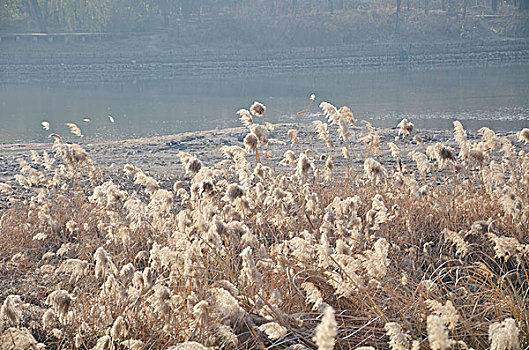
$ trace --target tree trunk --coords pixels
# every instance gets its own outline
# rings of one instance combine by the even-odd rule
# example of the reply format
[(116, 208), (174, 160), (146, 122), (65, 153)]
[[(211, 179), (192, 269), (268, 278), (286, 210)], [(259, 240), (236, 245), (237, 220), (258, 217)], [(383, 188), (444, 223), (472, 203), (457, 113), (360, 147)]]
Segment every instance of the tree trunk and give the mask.
[(524, 11), (525, 10), (529, 10), (529, 0), (520, 0), (519, 9), (520, 10)]
[(42, 7), (42, 14), (45, 21), (47, 22), (47, 19), (49, 19), (49, 1), (47, 0), (45, 0)]
[(333, 14), (334, 11), (333, 0), (328, 0), (329, 8), (330, 13)]
[[(450, 16), (455, 16), (456, 14), (455, 4), (455, 0), (448, 0), (446, 5), (447, 7), (447, 14)], [(494, 1), (496, 0), (491, 0)]]
[(463, 18), (466, 18), (467, 6), (468, 0), (464, 0), (463, 5)]
[(183, 0), (182, 3), (181, 10), (183, 18), (184, 17), (189, 17), (191, 14), (191, 10), (189, 0)]
[(28, 7), (30, 9), (29, 13), (33, 13), (35, 21), (36, 21), (40, 31), (44, 33), (46, 33), (47, 32), (46, 23), (43, 17), (41, 8), (37, 0), (29, 0)]
[(491, 0), (491, 8), (493, 12), (496, 12), (497, 10), (497, 4), (498, 4), (497, 0)]
[(167, 1), (168, 0), (163, 0), (159, 1), (159, 6), (161, 14), (162, 15), (164, 24), (164, 28), (167, 28), (169, 23), (169, 5)]
[(395, 32), (398, 33), (399, 29), (399, 16), (401, 5), (401, 0), (397, 0), (396, 20)]

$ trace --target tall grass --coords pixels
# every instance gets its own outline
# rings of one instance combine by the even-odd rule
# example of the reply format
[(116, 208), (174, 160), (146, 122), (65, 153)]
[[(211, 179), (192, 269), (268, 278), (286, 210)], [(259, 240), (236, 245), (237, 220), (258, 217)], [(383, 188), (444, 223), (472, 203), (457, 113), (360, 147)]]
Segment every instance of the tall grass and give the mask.
[[(19, 348), (26, 343), (33, 347), (97, 349), (199, 349), (208, 347), (224, 349), (350, 349), (362, 348), (421, 349), (529, 349), (529, 198), (529, 158), (526, 153), (529, 130), (501, 138), (485, 127), (479, 131), (481, 138), (471, 143), (462, 125), (456, 121), (452, 145), (413, 142), (413, 124), (403, 120), (394, 142), (385, 145), (372, 125), (357, 122), (348, 108), (321, 104), (326, 119), (315, 124), (322, 141), (318, 151), (300, 148), (297, 128), (276, 136), (272, 126), (255, 123), (266, 111), (260, 104), (238, 112), (249, 131), (244, 144), (221, 147), (225, 159), (213, 165), (186, 152), (179, 155), (185, 172), (172, 188), (162, 188), (156, 179), (127, 163), (118, 180), (111, 181), (80, 146), (66, 143), (56, 134), (52, 154), (32, 152), (32, 163), (21, 161), (17, 182), (0, 184), (6, 206), (1, 212), (0, 233), (2, 304), (0, 325), (2, 348)], [(280, 162), (276, 160), (277, 151), (285, 154)]]

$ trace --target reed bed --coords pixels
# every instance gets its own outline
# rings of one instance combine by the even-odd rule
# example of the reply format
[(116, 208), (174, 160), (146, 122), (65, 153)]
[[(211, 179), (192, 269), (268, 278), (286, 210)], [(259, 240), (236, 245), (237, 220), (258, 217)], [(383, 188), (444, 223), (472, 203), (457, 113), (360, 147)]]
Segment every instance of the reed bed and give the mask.
[[(413, 124), (405, 119), (396, 128), (394, 142), (382, 143), (374, 126), (355, 120), (349, 108), (322, 102), (322, 119), (313, 123), (322, 144), (317, 151), (300, 148), (298, 130), (293, 128), (283, 135), (276, 135), (272, 124), (266, 122), (266, 107), (259, 102), (237, 112), (248, 131), (243, 143), (222, 147), (223, 160), (211, 165), (186, 152), (179, 153), (183, 171), (172, 188), (163, 188), (157, 180), (132, 164), (125, 165), (118, 180), (109, 178), (80, 145), (67, 143), (55, 133), (52, 153), (32, 151), (32, 162), (22, 161), (14, 183), (1, 183), (0, 188), (6, 206), (0, 217), (1, 284), (0, 341), (3, 349), (292, 349), (529, 349), (529, 183), (528, 128), (503, 138), (483, 127), (471, 141), (460, 122), (455, 122), (452, 146), (422, 141), (415, 136)], [(73, 133), (83, 135), (77, 125), (70, 126)], [(278, 149), (285, 155), (276, 162)]]

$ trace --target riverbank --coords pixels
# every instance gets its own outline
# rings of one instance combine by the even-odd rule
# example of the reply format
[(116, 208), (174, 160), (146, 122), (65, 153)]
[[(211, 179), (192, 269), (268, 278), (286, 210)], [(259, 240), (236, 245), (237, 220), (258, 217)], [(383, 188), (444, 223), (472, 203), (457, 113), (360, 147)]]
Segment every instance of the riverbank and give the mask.
[[(119, 179), (122, 175), (122, 170), (125, 164), (132, 164), (153, 176), (168, 188), (178, 179), (183, 176), (184, 170), (178, 154), (182, 152), (187, 152), (195, 156), (208, 166), (213, 166), (224, 159), (224, 153), (220, 150), (222, 146), (239, 146), (244, 148), (244, 137), (250, 132), (244, 126), (217, 130), (210, 130), (155, 137), (104, 142), (80, 143), (87, 151), (89, 156), (104, 173), (111, 178)], [(278, 164), (283, 158), (284, 152), (292, 148), (296, 153), (308, 151), (317, 159), (322, 155), (333, 154), (335, 165), (343, 172), (347, 164), (341, 153), (341, 144), (337, 138), (335, 150), (326, 147), (324, 141), (320, 140), (314, 126), (308, 123), (287, 123), (274, 125), (274, 130), (270, 132), (270, 152), (264, 163)], [(0, 182), (14, 182), (15, 174), (18, 174), (20, 159), (31, 162), (30, 149), (40, 152), (44, 150), (51, 151), (52, 143), (41, 143), (37, 144), (16, 144), (0, 146)], [(419, 129), (414, 132), (415, 139), (406, 145), (407, 152), (419, 151), (424, 152), (427, 146), (439, 142), (456, 147), (451, 130), (431, 130)], [(384, 160), (386, 164), (395, 164), (390, 150), (387, 146), (388, 142), (399, 143), (394, 139), (399, 133), (393, 128), (376, 128), (377, 134), (380, 139), (381, 151), (380, 160)], [(351, 149), (351, 165), (360, 170), (370, 147), (360, 142), (353, 142)], [(299, 143), (292, 147), (286, 133), (291, 129), (298, 130)], [(515, 140), (514, 134), (520, 130), (497, 132), (499, 136), (511, 136), (511, 142)], [(354, 131), (356, 141), (367, 134), (367, 130), (359, 128)], [(468, 140), (478, 140), (481, 136), (476, 132), (468, 131)]]
[(5, 84), (22, 83), (98, 83), (143, 80), (155, 80), (197, 76), (217, 77), (234, 76), (256, 76), (272, 74), (287, 74), (293, 72), (310, 72), (319, 71), (340, 72), (402, 70), (420, 70), (451, 67), (470, 67), (518, 64), (529, 62), (529, 39), (507, 39), (476, 41), (450, 41), (430, 43), (421, 42), (413, 43), (401, 42), (373, 43), (312, 47), (308, 48), (298, 47), (279, 49), (228, 48), (188, 46), (166, 48), (148, 45), (150, 37), (146, 37), (144, 50), (137, 50), (137, 42), (141, 42), (141, 38), (135, 39), (135, 44), (116, 44), (116, 49), (105, 49), (114, 42), (95, 42), (76, 45), (68, 50), (63, 50), (64, 43), (2, 41), (0, 45), (0, 81)]
[[(183, 172), (180, 160), (177, 156), (179, 152), (187, 152), (192, 154), (208, 165), (216, 164), (224, 158), (220, 148), (226, 145), (236, 145), (244, 148), (243, 140), (249, 131), (243, 127), (237, 127), (227, 129), (196, 132), (189, 132), (173, 135), (117, 141), (101, 142), (81, 144), (87, 151), (98, 167), (114, 172), (119, 171), (128, 163), (136, 166), (162, 179), (166, 177), (175, 178)], [(281, 159), (283, 154), (288, 148), (287, 130), (294, 128), (299, 130), (300, 143), (294, 148), (299, 151), (310, 149), (317, 154), (325, 148), (323, 141), (317, 140), (317, 135), (312, 124), (278, 124), (271, 133), (271, 137), (276, 138), (286, 144), (272, 142), (271, 149), (273, 160)], [(0, 170), (0, 181), (12, 181), (18, 169), (19, 159), (31, 160), (29, 150), (33, 149), (40, 152), (44, 150), (51, 151), (52, 143), (48, 144), (33, 144), (5, 145), (0, 147), (0, 162), (2, 166)], [(394, 131), (390, 129), (382, 129), (378, 132), (383, 142), (392, 140)], [(448, 133), (443, 131), (433, 131), (429, 137), (438, 140), (444, 140), (448, 138)], [(420, 133), (426, 135), (426, 130)]]

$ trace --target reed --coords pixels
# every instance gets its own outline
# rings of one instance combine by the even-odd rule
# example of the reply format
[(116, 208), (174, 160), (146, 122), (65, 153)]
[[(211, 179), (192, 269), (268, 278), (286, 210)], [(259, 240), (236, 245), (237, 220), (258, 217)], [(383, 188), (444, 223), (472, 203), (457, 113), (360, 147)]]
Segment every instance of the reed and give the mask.
[[(0, 183), (0, 192), (8, 206), (0, 214), (0, 242), (2, 281), (0, 324), (2, 348), (19, 348), (23, 343), (36, 348), (127, 349), (393, 349), (529, 349), (529, 166), (527, 129), (502, 138), (489, 129), (480, 129), (481, 139), (470, 141), (461, 123), (455, 122), (453, 145), (429, 142), (415, 144), (412, 152), (413, 124), (403, 120), (394, 143), (382, 144), (374, 126), (358, 127), (349, 108), (337, 108), (326, 102), (320, 105), (329, 123), (314, 123), (323, 146), (317, 150), (299, 149), (297, 128), (276, 136), (268, 124), (257, 124), (252, 116), (266, 119), (266, 107), (258, 102), (238, 113), (249, 132), (243, 142), (220, 149), (226, 158), (214, 165), (182, 151), (179, 156), (184, 172), (169, 189), (134, 165), (125, 165), (118, 180), (108, 178), (79, 145), (65, 143), (55, 134), (52, 154), (34, 152), (31, 163), (22, 161), (15, 182)], [(290, 146), (272, 143), (272, 136)], [(285, 153), (281, 161), (271, 156)]]

